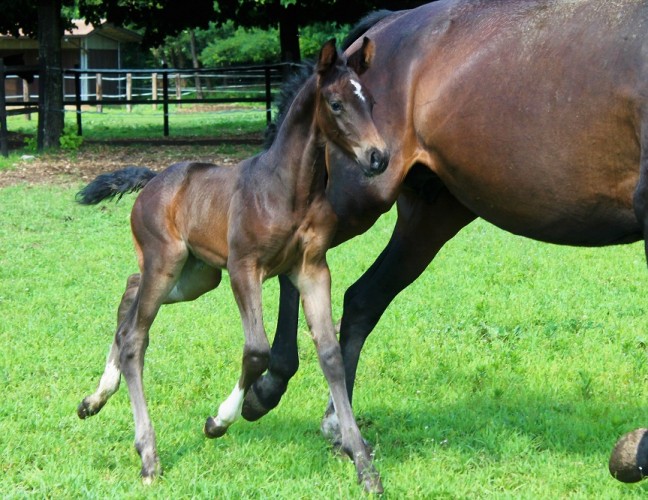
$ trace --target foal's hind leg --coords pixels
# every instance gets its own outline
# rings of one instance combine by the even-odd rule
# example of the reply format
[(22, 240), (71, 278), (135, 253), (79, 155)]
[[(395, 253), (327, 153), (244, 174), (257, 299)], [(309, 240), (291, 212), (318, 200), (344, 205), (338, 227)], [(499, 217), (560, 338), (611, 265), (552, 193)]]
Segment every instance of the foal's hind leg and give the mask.
[(142, 465), (141, 474), (144, 481), (149, 482), (161, 472), (156, 446), (155, 435), (148, 411), (144, 393), (142, 378), (145, 354), (149, 341), (149, 330), (162, 304), (167, 298), (180, 276), (187, 257), (187, 249), (182, 243), (174, 241), (154, 241), (143, 250), (141, 282), (136, 298), (119, 328), (116, 335), (121, 370), (127, 384), (135, 423), (135, 446), (141, 458)]
[[(95, 415), (101, 410), (108, 400), (119, 389), (121, 370), (120, 372), (119, 352), (116, 337), (112, 345), (107, 359), (105, 368), (97, 389), (93, 394), (86, 397), (79, 405), (77, 409), (78, 416), (83, 419)], [(118, 310), (117, 324), (118, 326), (122, 323), (136, 296), (140, 281), (140, 274), (134, 274), (128, 277), (126, 289), (122, 297)]]
[[(210, 267), (190, 255), (182, 270), (181, 277), (164, 302), (166, 304), (193, 300), (205, 293), (217, 287), (221, 279), (221, 271)], [(115, 337), (107, 359), (105, 368), (97, 389), (92, 395), (86, 397), (79, 405), (77, 411), (78, 416), (83, 419), (97, 414), (119, 387), (121, 374), (119, 358), (119, 349)], [(121, 324), (136, 297), (140, 282), (140, 273), (129, 276), (126, 289), (122, 297), (118, 310), (117, 327)]]

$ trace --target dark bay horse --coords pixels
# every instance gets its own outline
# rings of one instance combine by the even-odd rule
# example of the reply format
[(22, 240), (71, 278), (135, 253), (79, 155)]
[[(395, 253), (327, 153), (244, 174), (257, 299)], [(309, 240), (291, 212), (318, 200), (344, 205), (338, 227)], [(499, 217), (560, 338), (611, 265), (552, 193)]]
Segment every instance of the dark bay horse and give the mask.
[(208, 438), (220, 437), (240, 415), (245, 392), (268, 366), (270, 348), (262, 322), (261, 282), (282, 272), (301, 293), (303, 307), (341, 423), (343, 448), (355, 462), (358, 478), (369, 492), (382, 492), (381, 481), (355, 421), (347, 395), (341, 353), (332, 320), (330, 296), (330, 275), (325, 256), (336, 226), (336, 217), (324, 194), (327, 181), (335, 182), (326, 172), (326, 147), (331, 143), (349, 159), (347, 165), (371, 177), (384, 171), (388, 161), (387, 149), (372, 120), (373, 97), (359, 81), (359, 75), (369, 67), (374, 54), (374, 43), (365, 38), (361, 49), (348, 59), (338, 53), (333, 39), (322, 47), (315, 71), (293, 102), (274, 142), (267, 151), (232, 168), (200, 163), (179, 163), (156, 175), (148, 169), (132, 168), (100, 176), (78, 194), (80, 203), (97, 203), (103, 199), (143, 188), (132, 209), (131, 224), (140, 272), (130, 277), (118, 311), (118, 328), (97, 391), (83, 400), (77, 410), (81, 419), (98, 413), (118, 387), (121, 373), (126, 379), (135, 421), (135, 444), (142, 461), (141, 475), (147, 483), (160, 473), (156, 442), (143, 391), (142, 374), (145, 353), (149, 340), (149, 329), (161, 305), (191, 300), (219, 286), (222, 269), (227, 269), (242, 320), (245, 337), (241, 376), (228, 398), (220, 406), (216, 416), (208, 418), (203, 429)]
[[(365, 341), (392, 300), (424, 271), (445, 243), (478, 216), (512, 233), (546, 242), (583, 246), (602, 246), (646, 240), (648, 221), (648, 2), (636, 0), (605, 2), (597, 0), (444, 0), (374, 18), (375, 25), (365, 33), (377, 43), (377, 58), (362, 78), (376, 99), (375, 120), (391, 151), (390, 169), (372, 184), (346, 169), (340, 175), (347, 180), (329, 186), (327, 194), (339, 218), (335, 244), (362, 233), (396, 200), (399, 215), (391, 239), (377, 260), (346, 293), (340, 334), (348, 391), (351, 399), (359, 355)], [(294, 331), (280, 328), (273, 346), (270, 370), (247, 393), (243, 417), (255, 420), (276, 405), (297, 365), (293, 345)], [(609, 468), (620, 481), (640, 480), (648, 464), (648, 439), (641, 431), (622, 443), (633, 442), (622, 466), (616, 449)], [(297, 294), (285, 286), (282, 325), (290, 325)], [(333, 405), (329, 404), (322, 428), (334, 438), (340, 431)], [(339, 173), (347, 161), (333, 149), (328, 156), (331, 172)], [(360, 46), (357, 41), (346, 50), (353, 54)]]

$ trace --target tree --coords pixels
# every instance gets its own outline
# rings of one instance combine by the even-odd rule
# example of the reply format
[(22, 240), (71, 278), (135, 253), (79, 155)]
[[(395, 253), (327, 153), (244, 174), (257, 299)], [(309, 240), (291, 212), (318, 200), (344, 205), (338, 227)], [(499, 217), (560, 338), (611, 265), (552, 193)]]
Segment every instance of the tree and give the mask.
[(218, 5), (220, 21), (230, 19), (240, 26), (265, 28), (278, 25), (281, 50), (281, 62), (300, 62), (301, 58), (299, 39), (299, 28), (318, 22), (333, 21), (343, 24), (356, 22), (364, 15), (373, 10), (380, 9), (405, 9), (423, 4), (425, 1), (399, 0), (359, 0), (351, 2), (346, 0), (317, 0), (305, 2), (294, 0), (233, 0), (227, 1), (219, 0)]
[(0, 31), (10, 33), (15, 36), (22, 34), (27, 35), (38, 35), (39, 45), (40, 83), (38, 125), (38, 136), (37, 140), (39, 150), (52, 147), (58, 147), (64, 123), (63, 96), (63, 78), (61, 62), (61, 38), (65, 28), (69, 23), (69, 19), (62, 19), (62, 8), (72, 6), (73, 0), (39, 0), (35, 2), (27, 0), (0, 0)]
[(39, 94), (39, 106), (37, 144), (39, 150), (58, 147), (64, 126), (63, 74), (61, 52), (61, 39), (64, 31), (61, 16), (62, 0), (39, 0), (37, 8), (39, 55), (41, 69), (40, 74), (42, 81), (38, 84), (42, 90)]

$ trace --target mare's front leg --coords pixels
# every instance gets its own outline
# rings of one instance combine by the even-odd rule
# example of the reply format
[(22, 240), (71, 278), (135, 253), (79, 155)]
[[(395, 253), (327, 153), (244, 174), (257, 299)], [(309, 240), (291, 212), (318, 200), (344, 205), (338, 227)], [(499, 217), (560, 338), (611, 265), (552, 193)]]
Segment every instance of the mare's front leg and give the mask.
[(304, 266), (295, 278), (302, 297), (303, 308), (317, 351), (320, 364), (328, 383), (333, 404), (339, 419), (341, 433), (340, 446), (352, 459), (355, 465), (359, 482), (363, 483), (365, 490), (372, 493), (382, 493), (383, 489), (379, 475), (372, 462), (370, 454), (355, 420), (347, 392), (343, 360), (332, 319), (330, 277), (328, 266), (324, 263), (318, 265)]
[(270, 355), (270, 347), (263, 324), (261, 288), (261, 276), (255, 266), (237, 262), (230, 256), (229, 272), (232, 288), (241, 316), (245, 338), (245, 343), (243, 353), (241, 376), (228, 398), (221, 404), (215, 417), (208, 417), (204, 427), (204, 434), (210, 438), (216, 438), (224, 435), (228, 428), (241, 415), (244, 397), (251, 385), (267, 369)]
[(287, 388), (287, 384), (297, 371), (299, 364), (297, 344), (298, 317), (299, 311), (299, 293), (290, 280), (281, 274), (278, 278), (280, 285), (280, 298), (279, 311), (276, 330), (271, 350), (269, 365), (266, 373), (255, 381), (245, 396), (241, 415), (247, 420), (254, 421), (260, 418), (276, 407)]
[[(345, 292), (343, 314), (340, 329), (340, 341), (344, 363), (349, 400), (352, 401), (355, 379), (360, 353), (365, 341), (392, 300), (424, 271), (443, 245), (474, 219), (475, 215), (458, 202), (444, 187), (440, 186), (435, 195), (423, 198), (405, 187), (398, 200), (398, 219), (389, 243), (371, 267)], [(322, 422), (322, 431), (326, 438), (335, 445), (340, 439), (340, 424), (334, 403), (330, 400)]]

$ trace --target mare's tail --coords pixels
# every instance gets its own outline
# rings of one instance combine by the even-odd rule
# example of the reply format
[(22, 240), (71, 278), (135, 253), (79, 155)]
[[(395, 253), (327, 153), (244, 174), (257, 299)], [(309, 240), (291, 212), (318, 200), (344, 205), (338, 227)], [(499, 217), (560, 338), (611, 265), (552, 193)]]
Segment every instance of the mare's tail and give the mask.
[(104, 200), (114, 198), (116, 195), (118, 200), (125, 194), (136, 192), (142, 189), (157, 174), (148, 168), (144, 167), (129, 166), (121, 170), (116, 171), (99, 175), (88, 185), (76, 194), (76, 201), (81, 204), (88, 205), (97, 204)]

